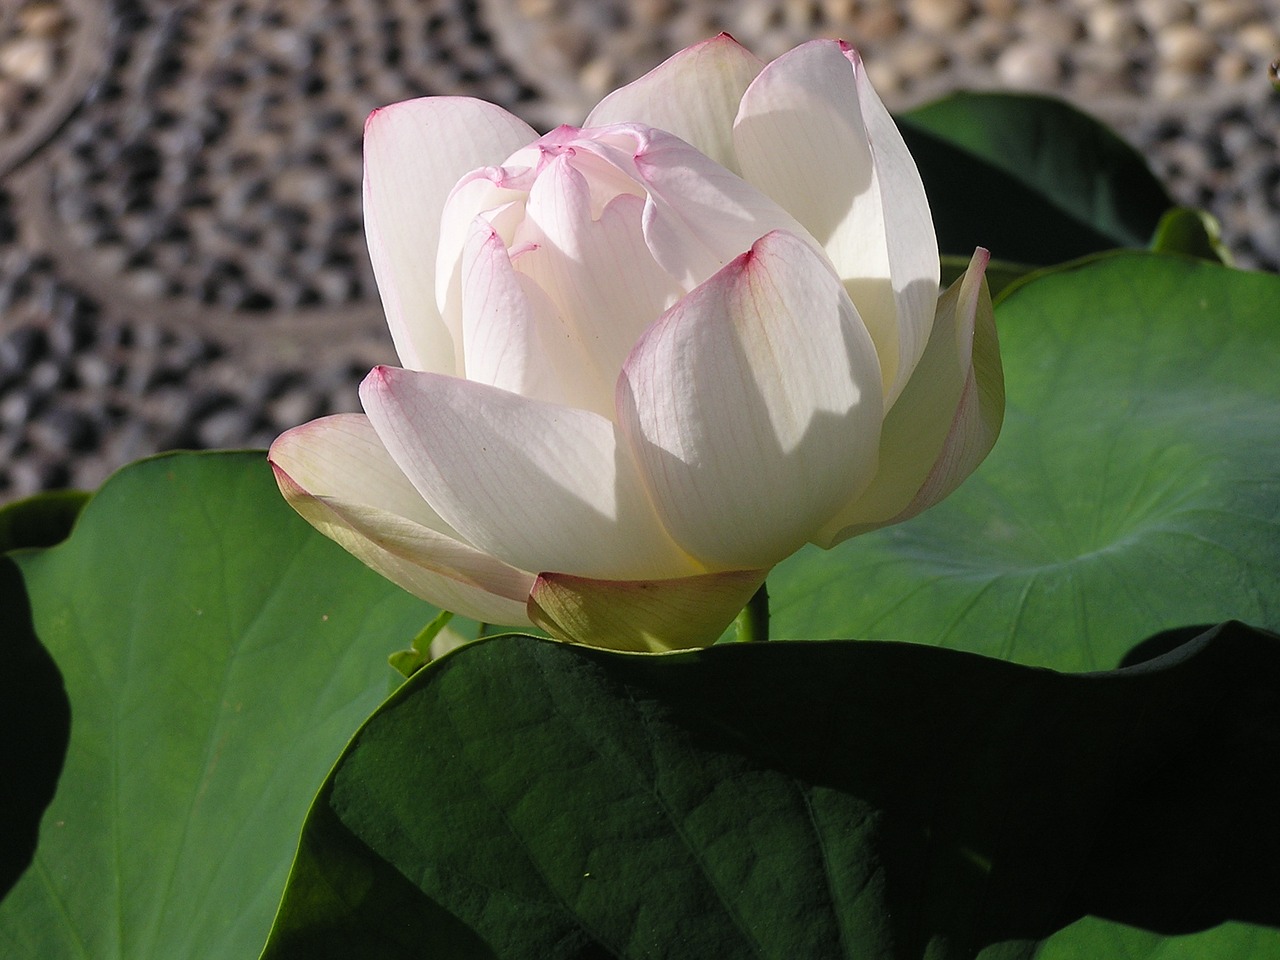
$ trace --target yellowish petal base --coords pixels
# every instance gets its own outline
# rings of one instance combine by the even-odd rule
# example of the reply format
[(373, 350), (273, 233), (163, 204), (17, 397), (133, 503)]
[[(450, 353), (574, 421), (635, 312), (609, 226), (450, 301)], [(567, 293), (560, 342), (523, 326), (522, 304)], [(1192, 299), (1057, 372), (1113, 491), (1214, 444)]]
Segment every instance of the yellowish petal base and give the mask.
[(548, 572), (538, 576), (528, 602), (527, 611), (531, 621), (558, 639), (609, 649), (640, 652), (663, 652), (713, 644), (764, 581), (768, 570), (723, 572), (669, 580), (645, 581), (605, 581)]

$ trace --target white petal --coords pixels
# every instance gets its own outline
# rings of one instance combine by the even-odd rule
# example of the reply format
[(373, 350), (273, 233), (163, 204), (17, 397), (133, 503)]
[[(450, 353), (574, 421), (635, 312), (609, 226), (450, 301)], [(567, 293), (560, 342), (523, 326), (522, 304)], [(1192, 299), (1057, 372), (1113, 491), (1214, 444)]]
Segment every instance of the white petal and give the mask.
[(871, 486), (828, 524), (814, 541), (825, 548), (867, 530), (909, 519), (950, 494), (987, 457), (999, 433), (1004, 411), (1004, 387), (992, 307), (983, 276), (990, 254), (979, 248), (965, 275), (954, 283), (940, 299), (930, 341), (910, 381), (885, 420), (881, 443), (880, 470)]
[(476, 218), (463, 255), (460, 276), (465, 375), (468, 379), (552, 403), (572, 403), (576, 378), (582, 363), (580, 353), (545, 294), (515, 271), (501, 235), (482, 218)]
[(340, 415), (317, 420), (286, 432), (273, 443), (269, 457), (284, 497), (307, 521), (378, 572), (415, 595), (448, 610), (486, 622), (528, 626), (525, 605), (535, 577), (503, 563), (463, 542), (456, 533), (429, 507), (393, 462), (364, 415)]
[(874, 476), (882, 407), (875, 350), (853, 307), (825, 261), (798, 238), (778, 231), (761, 239), (750, 251), (681, 301), (644, 336), (625, 365), (618, 392), (618, 417), (665, 523), (678, 543), (713, 569), (767, 568), (797, 549)]
[[(642, 184), (647, 194), (643, 225), (646, 241), (653, 257), (684, 289), (691, 290), (748, 249), (760, 237), (773, 230), (785, 230), (810, 241), (816, 251), (822, 248), (788, 212), (760, 191), (676, 137), (657, 129), (635, 126), (630, 129), (631, 150), (624, 150), (611, 139), (596, 139), (583, 146)], [(625, 127), (609, 128), (621, 132)]]
[(410, 368), (455, 372), (454, 342), (441, 321), (433, 289), (441, 214), (447, 197), (457, 181), (472, 169), (498, 162), (538, 135), (527, 124), (496, 106), (478, 100), (456, 97), (433, 97), (401, 102), (372, 112), (365, 125), (364, 209), (367, 240), (375, 275), (395, 347), (403, 364)]
[(432, 370), (461, 376), (466, 367), (463, 327), (462, 288), (462, 264), (464, 252), (477, 218), (485, 219), (509, 245), (524, 216), (524, 200), (533, 175), (529, 170), (485, 167), (471, 172), (460, 179), (446, 200), (441, 216), (437, 251), (434, 265), (436, 306), (444, 328), (455, 351), (453, 368)]
[(727, 34), (723, 34), (683, 49), (639, 79), (609, 94), (587, 117), (584, 127), (596, 127), (614, 123), (638, 122), (667, 131), (688, 142), (717, 163), (735, 173), (739, 172), (733, 146), (732, 131), (740, 100), (748, 86), (765, 64)]
[(531, 192), (521, 235), (535, 246), (518, 257), (516, 269), (549, 295), (564, 322), (564, 333), (577, 344), (579, 369), (566, 372), (578, 390), (562, 401), (613, 418), (615, 385), (623, 363), (638, 337), (684, 292), (651, 256), (642, 231), (643, 199), (629, 194), (618, 194), (595, 217), (588, 181), (566, 159), (545, 169)]
[(392, 457), (434, 509), (470, 542), (518, 568), (611, 579), (660, 579), (705, 572), (674, 545), (655, 516), (625, 445), (618, 444), (613, 423), (594, 413), (533, 400), (478, 383), (440, 375), (379, 366), (363, 382), (360, 393), (367, 413)]
[(879, 353), (887, 407), (897, 399), (928, 339), (939, 282), (938, 248), (923, 185), (899, 131), (870, 84), (856, 51), (840, 41), (815, 41), (798, 47), (769, 64), (746, 91), (735, 126), (735, 143), (744, 176), (794, 215), (825, 247), (870, 332)]

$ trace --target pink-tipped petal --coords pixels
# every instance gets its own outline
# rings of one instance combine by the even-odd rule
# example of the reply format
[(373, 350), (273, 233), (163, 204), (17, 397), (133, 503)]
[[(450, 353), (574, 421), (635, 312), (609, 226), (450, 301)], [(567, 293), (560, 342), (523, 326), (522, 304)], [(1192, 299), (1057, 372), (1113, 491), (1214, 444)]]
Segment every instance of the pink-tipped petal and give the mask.
[(598, 414), (527, 398), (479, 383), (439, 375), (379, 366), (363, 382), (360, 395), (368, 415), (395, 462), (434, 509), (469, 542), (520, 569), (552, 570), (617, 579), (655, 578), (704, 572), (661, 530), (625, 445), (619, 445), (613, 423)]
[(881, 469), (870, 488), (829, 523), (814, 542), (826, 548), (868, 530), (909, 519), (950, 494), (986, 457), (998, 437), (1004, 413), (1004, 383), (992, 308), (984, 276), (989, 254), (981, 248), (974, 255), (966, 274), (955, 282), (939, 300), (932, 336), (912, 378), (885, 420), (880, 453)]
[(742, 95), (765, 64), (730, 36), (723, 34), (683, 49), (639, 79), (609, 94), (587, 117), (584, 127), (597, 127), (614, 123), (638, 122), (670, 132), (690, 144), (725, 168), (739, 174), (733, 143), (733, 123)]
[(577, 345), (564, 335), (563, 324), (544, 292), (515, 271), (502, 236), (482, 218), (476, 218), (463, 254), (460, 276), (465, 375), (467, 379), (549, 402), (574, 405), (576, 376), (583, 363)]
[(848, 44), (823, 40), (803, 44), (769, 64), (745, 93), (735, 127), (735, 145), (745, 178), (780, 203), (824, 245), (869, 330), (879, 353), (887, 406), (894, 404), (927, 342), (939, 285), (938, 248), (923, 185), (899, 131), (866, 77), (861, 60)]
[(677, 542), (712, 569), (754, 569), (770, 567), (799, 547), (874, 476), (882, 415), (879, 372), (873, 344), (830, 266), (801, 239), (778, 231), (762, 238), (753, 248), (677, 304), (644, 335), (625, 364), (618, 388), (618, 417), (664, 522)]
[(304, 519), (379, 573), (415, 595), (448, 610), (485, 622), (519, 625), (529, 624), (524, 607), (535, 577), (503, 563), (462, 541), (456, 533), (428, 506), (396, 466), (363, 415), (338, 415), (314, 421), (280, 435), (268, 455), (283, 496)]
[(661, 130), (638, 126), (612, 128), (618, 135), (596, 140), (583, 146), (640, 184), (648, 194), (643, 219), (644, 235), (652, 256), (684, 290), (691, 290), (750, 248), (751, 244), (769, 231), (784, 230), (807, 239), (818, 252), (822, 246), (778, 203), (680, 139)]
[(558, 639), (623, 651), (656, 652), (706, 646), (715, 642), (764, 581), (767, 570), (730, 571), (664, 581), (608, 581), (551, 573), (540, 574), (528, 600), (528, 615), (534, 623)]
[(531, 127), (499, 107), (479, 100), (459, 97), (431, 97), (402, 102), (373, 111), (365, 125), (364, 221), (370, 255), (394, 345), (403, 364), (409, 368), (455, 373), (455, 341), (442, 321), (434, 289), (437, 249), (445, 200), (459, 179), (477, 167), (497, 163), (538, 136)]
[(596, 214), (586, 179), (567, 162), (557, 162), (542, 174), (530, 195), (523, 235), (533, 247), (516, 259), (516, 269), (545, 292), (557, 308), (561, 340), (571, 340), (576, 347), (577, 364), (565, 377), (574, 389), (562, 401), (613, 418), (615, 384), (623, 363), (639, 335), (684, 293), (666, 271), (651, 257), (642, 232), (643, 199), (630, 194), (618, 194)]
[(501, 167), (489, 167), (467, 173), (457, 184), (446, 200), (439, 224), (438, 246), (433, 266), (436, 307), (455, 351), (453, 368), (431, 370), (461, 376), (465, 370), (462, 293), (462, 266), (464, 254), (476, 219), (485, 219), (509, 247), (524, 215), (524, 199), (533, 175), (527, 170), (512, 171)]

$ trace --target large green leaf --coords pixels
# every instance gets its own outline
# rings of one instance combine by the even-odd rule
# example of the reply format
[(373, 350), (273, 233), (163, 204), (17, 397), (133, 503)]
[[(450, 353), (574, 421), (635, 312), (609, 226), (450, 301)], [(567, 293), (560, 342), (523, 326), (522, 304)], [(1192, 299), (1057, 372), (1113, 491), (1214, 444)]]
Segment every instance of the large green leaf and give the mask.
[[(35, 634), (56, 660), (71, 700), (71, 740), (56, 796), (44, 815), (35, 862), (0, 907), (0, 956), (7, 958), (226, 958), (254, 956), (265, 938), (309, 801), (340, 748), (389, 689), (388, 652), (407, 643), (436, 612), (371, 572), (297, 518), (278, 495), (263, 453), (166, 456), (131, 466), (108, 482), (86, 507), (68, 540), (48, 550), (14, 555), (21, 574), (20, 589), (4, 593), (3, 621), (14, 622), (27, 602)], [(61, 749), (56, 721), (4, 732), (26, 736), (53, 761)]]
[(897, 120), (924, 180), (943, 253), (968, 256), (977, 245), (987, 247), (997, 259), (1046, 266), (1115, 247), (1146, 247), (1160, 219), (1175, 204), (1139, 154), (1104, 125), (1059, 100), (1023, 94), (961, 92), (903, 114)]
[(1124, 252), (1033, 278), (1009, 291), (996, 310), (1009, 400), (1004, 430), (987, 462), (952, 497), (913, 521), (860, 537), (829, 552), (809, 548), (778, 567), (769, 580), (776, 636), (908, 639), (1068, 670), (1109, 668), (1118, 664), (1134, 639), (1175, 626), (1239, 619), (1280, 630), (1280, 374), (1280, 276), (1246, 273), (1187, 259)]
[(1090, 947), (1111, 942), (1116, 923), (1070, 924), (1095, 916), (1170, 934), (1205, 930), (1233, 917), (1258, 958), (1280, 956), (1280, 931), (1251, 924), (1280, 925), (1280, 766), (1273, 761), (1280, 736), (1280, 639), (1233, 623), (1157, 661), (1115, 673), (1075, 677), (920, 645), (867, 642), (736, 644), (660, 657), (617, 654), (517, 636), (476, 643), (422, 670), (357, 735), (317, 798), (265, 960), (345, 958), (816, 958), (1027, 958), (1046, 937), (1066, 956), (1111, 957)]
[(44, 492), (0, 507), (0, 553), (16, 549), (53, 546), (67, 537), (79, 513), (90, 497), (87, 492), (70, 490)]
[(0, 734), (0, 899), (7, 893), (29, 865), (35, 852), (41, 816), (52, 798), (66, 752), (70, 726), (70, 709), (58, 669), (37, 639), (21, 576), (11, 560), (0, 556), (0, 623)]

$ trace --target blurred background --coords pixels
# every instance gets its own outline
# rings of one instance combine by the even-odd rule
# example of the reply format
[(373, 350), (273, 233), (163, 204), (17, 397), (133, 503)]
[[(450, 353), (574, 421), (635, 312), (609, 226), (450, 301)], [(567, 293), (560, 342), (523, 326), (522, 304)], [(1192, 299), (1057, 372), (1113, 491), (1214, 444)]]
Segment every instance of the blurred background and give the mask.
[(1181, 203), (1206, 207), (1222, 219), (1226, 243), (1241, 267), (1280, 270), (1280, 97), (1267, 80), (1267, 65), (1280, 54), (1280, 6), (1273, 0), (697, 0), (0, 0), (0, 504), (43, 489), (96, 486), (119, 465), (165, 448), (265, 446), (282, 430), (328, 412), (359, 409), (356, 386), (373, 363), (394, 361), (364, 248), (360, 208), (361, 128), (373, 106), (428, 94), (466, 94), (501, 103), (541, 129), (579, 120), (600, 97), (687, 45), (726, 29), (766, 60), (815, 36), (842, 36), (860, 48), (871, 77), (891, 109), (907, 108), (959, 88), (1055, 92), (1109, 123), (1144, 154)]

